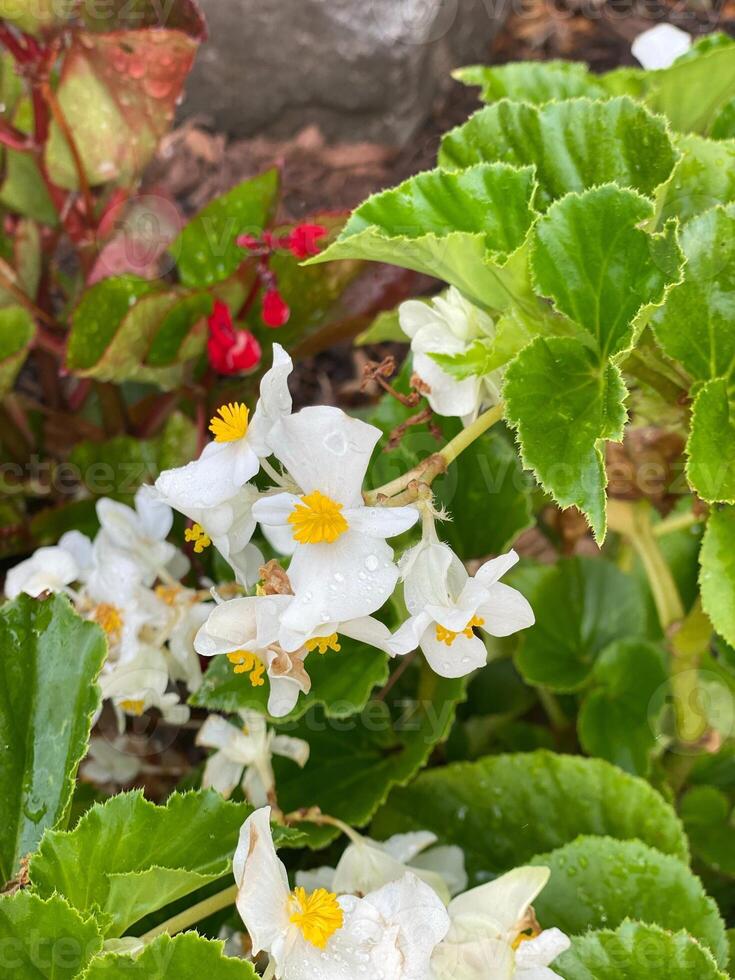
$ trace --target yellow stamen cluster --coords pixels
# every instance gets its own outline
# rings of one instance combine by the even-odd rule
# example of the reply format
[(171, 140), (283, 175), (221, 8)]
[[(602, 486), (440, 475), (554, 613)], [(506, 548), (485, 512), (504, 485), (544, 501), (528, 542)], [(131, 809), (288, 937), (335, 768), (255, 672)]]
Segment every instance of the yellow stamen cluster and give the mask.
[(158, 585), (155, 589), (156, 596), (168, 606), (174, 606), (182, 590), (179, 586)]
[(209, 429), (214, 434), (214, 441), (218, 443), (233, 442), (242, 439), (247, 433), (249, 421), (249, 410), (243, 403), (230, 403), (219, 408), (217, 414), (210, 421)]
[(104, 631), (107, 635), (109, 640), (112, 641), (119, 639), (123, 626), (123, 620), (122, 615), (119, 609), (113, 605), (106, 603), (102, 603), (95, 607), (91, 617)]
[(120, 707), (127, 713), (139, 717), (143, 714), (145, 707), (145, 702), (142, 700), (124, 700), (120, 703)]
[(481, 627), (486, 623), (483, 617), (473, 616), (462, 631), (456, 632), (447, 629), (439, 624), (436, 625), (436, 639), (448, 646), (452, 645), (460, 634), (470, 639), (474, 636), (473, 629), (476, 627)]
[(328, 650), (339, 652), (341, 651), (341, 646), (339, 642), (339, 637), (336, 632), (328, 636), (316, 637), (306, 642), (305, 646), (308, 652), (312, 652), (318, 649), (319, 654), (326, 654)]
[(201, 554), (205, 549), (211, 545), (211, 539), (199, 524), (195, 523), (191, 528), (186, 529), (185, 534), (185, 542), (195, 542), (194, 547), (195, 554)]
[(297, 925), (305, 939), (319, 949), (324, 949), (329, 938), (343, 925), (344, 917), (343, 911), (337, 901), (337, 896), (320, 887), (309, 895), (303, 887), (297, 887), (290, 895), (290, 921)]
[(263, 686), (265, 682), (263, 678), (265, 671), (265, 665), (262, 660), (253, 653), (245, 650), (240, 650), (235, 652), (227, 654), (227, 658), (234, 667), (234, 673), (239, 674), (250, 673), (250, 682), (253, 687)]
[(319, 491), (315, 491), (310, 494), (301, 497), (301, 503), (297, 504), (288, 518), (288, 523), (292, 525), (294, 539), (301, 544), (334, 543), (349, 528), (349, 524), (341, 513), (343, 505), (330, 499)]

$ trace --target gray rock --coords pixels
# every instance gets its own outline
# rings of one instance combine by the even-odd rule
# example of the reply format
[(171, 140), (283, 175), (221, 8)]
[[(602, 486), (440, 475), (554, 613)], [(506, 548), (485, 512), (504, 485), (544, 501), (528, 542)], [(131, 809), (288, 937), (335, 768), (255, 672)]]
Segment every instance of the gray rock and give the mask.
[(451, 68), (487, 57), (488, 46), (501, 24), (510, 0), (200, 0), (209, 23), (210, 39), (203, 46), (187, 88), (184, 115), (203, 114), (218, 128), (242, 137), (256, 132), (288, 137), (308, 123), (317, 123), (328, 138), (352, 141), (375, 140), (397, 145), (408, 142), (427, 117), (438, 94), (450, 84)]

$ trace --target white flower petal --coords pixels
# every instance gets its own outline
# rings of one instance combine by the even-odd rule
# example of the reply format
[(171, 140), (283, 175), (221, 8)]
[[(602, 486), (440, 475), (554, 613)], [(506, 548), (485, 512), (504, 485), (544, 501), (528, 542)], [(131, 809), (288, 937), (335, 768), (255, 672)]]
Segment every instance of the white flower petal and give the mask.
[(485, 562), (477, 571), (474, 577), (479, 583), (488, 588), (492, 585), (500, 580), (506, 573), (518, 563), (519, 557), (515, 551), (511, 551), (494, 559)]
[(288, 522), (288, 518), (293, 512), (295, 507), (300, 504), (301, 498), (296, 495), (288, 493), (277, 493), (261, 497), (253, 506), (253, 517), (259, 522), (273, 527), (288, 528), (292, 537), (291, 527)]
[(388, 649), (392, 656), (403, 656), (418, 648), (423, 636), (432, 624), (432, 619), (428, 613), (422, 612), (405, 621), (387, 642)]
[[(378, 428), (347, 415), (339, 409), (327, 405), (306, 408), (276, 424), (272, 432), (273, 451), (305, 494), (318, 490), (331, 499), (349, 508), (362, 505), (362, 485), (373, 450), (382, 434)], [(282, 523), (272, 521), (264, 518), (265, 523)]]
[(496, 637), (505, 637), (535, 624), (535, 617), (532, 608), (527, 600), (519, 591), (501, 583), (496, 583), (490, 587), (488, 601), (478, 608), (478, 614), (484, 619), (483, 630)]
[(413, 859), (423, 851), (435, 844), (437, 839), (436, 835), (428, 831), (417, 831), (393, 835), (385, 841), (376, 842), (384, 851), (398, 861), (404, 864)]
[[(337, 624), (336, 631), (340, 635), (356, 640), (387, 651), (391, 635), (389, 628), (383, 623), (371, 616), (366, 616)], [(332, 635), (327, 633), (316, 635)]]
[(270, 828), (270, 807), (265, 807), (251, 814), (243, 825), (233, 860), (233, 873), (239, 890), (236, 901), (238, 911), (249, 932), (255, 954), (262, 950), (270, 951), (287, 932), (289, 927), (288, 901), (289, 895), (288, 879), (285, 868), (276, 855)]
[(414, 370), (428, 388), (426, 396), (432, 409), (439, 415), (447, 417), (462, 417), (474, 415), (478, 410), (481, 400), (481, 378), (474, 376), (459, 380), (443, 370), (428, 354), (419, 353), (414, 356)]
[(446, 884), (450, 895), (454, 896), (467, 889), (468, 878), (465, 868), (464, 852), (459, 847), (451, 845), (433, 847), (411, 859), (411, 866), (419, 871), (429, 871), (440, 875)]
[(282, 735), (275, 735), (271, 742), (271, 750), (273, 754), (289, 759), (303, 769), (308, 760), (310, 752), (310, 746), (305, 740), (293, 737)]
[(230, 565), (235, 572), (237, 582), (249, 589), (255, 585), (259, 578), (260, 569), (264, 563), (264, 558), (259, 548), (250, 541), (241, 551), (225, 556)]
[(82, 578), (92, 566), (94, 558), (93, 544), (90, 538), (78, 531), (74, 530), (65, 533), (59, 540), (58, 546), (69, 553), (73, 558), (76, 563)]
[(490, 935), (494, 934), (510, 943), (514, 941), (519, 924), (524, 918), (530, 906), (549, 880), (550, 872), (548, 868), (527, 866), (515, 869), (490, 882), (473, 889), (453, 899), (449, 907), (449, 913), (452, 920), (452, 933), (456, 930), (465, 934)]
[(477, 669), (484, 667), (487, 661), (487, 649), (481, 639), (476, 636), (468, 637), (462, 634), (458, 635), (449, 646), (436, 638), (436, 627), (430, 626), (421, 638), (421, 648), (432, 670), (439, 675), (446, 678), (456, 678), (465, 676)]
[(414, 615), (424, 612), (428, 606), (450, 610), (454, 604), (448, 588), (448, 580), (451, 569), (455, 581), (465, 583), (468, 577), (463, 565), (449, 546), (437, 541), (422, 541), (405, 555), (401, 563), (401, 569), (404, 580), (404, 597), (408, 610)]
[(291, 562), (289, 576), (295, 595), (283, 618), (283, 624), (287, 629), (306, 631), (326, 622), (344, 622), (372, 614), (390, 598), (398, 579), (398, 571), (392, 560), (393, 551), (384, 541), (351, 531), (345, 532), (336, 542), (299, 546)]
[(373, 537), (390, 538), (403, 533), (415, 525), (419, 517), (419, 510), (414, 507), (363, 507), (345, 510), (343, 514), (349, 525), (350, 529)]
[(309, 692), (294, 677), (281, 675), (275, 676), (269, 675), (270, 681), (270, 689), (267, 707), (269, 714), (275, 718), (285, 717), (295, 708), (300, 694)]
[(259, 460), (244, 438), (234, 442), (212, 442), (207, 445), (198, 459), (182, 467), (166, 471), (160, 475), (154, 486), (165, 502), (193, 520), (195, 510), (215, 507), (233, 498), (238, 492), (259, 470)]
[(290, 557), (296, 551), (297, 543), (293, 536), (293, 528), (289, 525), (275, 525), (261, 524), (261, 530), (266, 540), (271, 547), (278, 555)]
[(330, 892), (334, 891), (333, 885), (335, 869), (327, 866), (322, 866), (317, 868), (305, 871), (296, 871), (295, 878), (296, 885), (304, 888), (309, 892), (322, 888)]
[(222, 795), (225, 799), (229, 798), (241, 779), (243, 771), (242, 764), (232, 761), (223, 751), (218, 751), (208, 758), (203, 772), (202, 783), (203, 788), (213, 788)]
[(435, 323), (436, 317), (431, 304), (417, 300), (410, 300), (401, 304), (398, 311), (401, 329), (409, 338), (413, 338), (419, 331)]
[(254, 645), (257, 633), (256, 612), (259, 597), (243, 597), (229, 600), (214, 607), (207, 621), (197, 633), (194, 643), (195, 650), (202, 656), (212, 656), (236, 651), (240, 649), (248, 649)]
[(35, 598), (45, 591), (58, 592), (76, 580), (79, 573), (77, 563), (69, 552), (59, 547), (45, 547), (37, 550), (33, 556), (17, 565), (7, 573), (5, 584), (5, 594), (8, 599), (15, 599), (22, 591)]
[(167, 537), (171, 530), (173, 523), (173, 512), (170, 507), (163, 502), (152, 486), (143, 485), (138, 490), (135, 496), (135, 506), (140, 522), (141, 530), (144, 535), (153, 539), (163, 540)]
[(280, 344), (274, 343), (272, 366), (262, 379), (260, 386), (260, 398), (249, 426), (247, 437), (254, 452), (262, 458), (272, 454), (271, 433), (276, 422), (283, 417), (290, 415), (292, 408), (292, 400), (288, 386), (288, 378), (293, 369), (292, 360)]
[(516, 953), (516, 962), (518, 974), (526, 980), (544, 980), (558, 975), (546, 968), (559, 956), (572, 946), (569, 938), (557, 928), (551, 928), (544, 931), (533, 939), (522, 942)]
[(639, 34), (631, 45), (631, 51), (634, 56), (644, 68), (651, 70), (668, 68), (679, 57), (687, 52), (692, 44), (692, 36), (669, 23), (661, 23)]

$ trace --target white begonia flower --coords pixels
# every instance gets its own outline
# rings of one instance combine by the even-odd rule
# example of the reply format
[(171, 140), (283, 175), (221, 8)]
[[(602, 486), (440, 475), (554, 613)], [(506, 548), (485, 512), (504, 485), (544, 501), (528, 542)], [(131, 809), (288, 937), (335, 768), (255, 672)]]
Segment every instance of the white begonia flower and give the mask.
[(414, 370), (428, 390), (424, 392), (432, 409), (441, 416), (457, 416), (469, 421), (474, 419), (482, 407), (491, 407), (499, 402), (502, 372), (496, 371), (489, 374), (458, 379), (443, 369), (430, 355), (463, 355), (477, 340), (492, 339), (495, 334), (495, 323), (488, 315), (465, 299), (456, 287), (450, 287), (446, 294), (436, 297), (429, 304), (413, 299), (400, 305), (399, 314), (401, 328), (411, 340)]
[[(547, 969), (548, 963), (570, 946), (568, 938), (554, 928), (530, 940), (525, 934), (538, 928), (530, 906), (549, 880), (550, 870), (543, 867), (522, 867), (513, 870), (493, 881), (473, 889), (453, 899), (448, 908), (451, 924), (448, 934), (434, 952), (431, 963), (431, 980), (507, 980), (516, 977), (526, 980), (550, 980), (558, 975)], [(524, 945), (531, 948), (522, 952)]]
[(496, 637), (504, 637), (533, 625), (535, 618), (529, 603), (520, 592), (498, 581), (517, 562), (519, 557), (514, 551), (487, 562), (470, 578), (461, 560), (450, 547), (429, 536), (404, 555), (401, 563), (405, 603), (411, 616), (394, 634), (389, 646), (393, 655), (404, 655), (419, 646), (433, 670), (441, 676), (451, 678), (464, 676), (486, 664), (487, 650), (483, 641), (474, 631), (479, 628)]
[(141, 486), (135, 496), (135, 509), (108, 498), (99, 499), (96, 508), (101, 527), (95, 542), (95, 548), (108, 546), (116, 549), (131, 558), (140, 570), (141, 581), (149, 586), (176, 556), (177, 548), (166, 540), (173, 524), (173, 513), (170, 507), (161, 501), (151, 486)]
[(128, 784), (134, 780), (141, 772), (143, 767), (142, 760), (137, 755), (124, 751), (125, 740), (121, 739), (110, 741), (103, 737), (94, 737), (90, 740), (87, 758), (82, 763), (80, 771), (83, 778), (92, 782), (103, 785), (110, 783), (120, 786)]
[(6, 577), (4, 591), (7, 599), (13, 600), (23, 593), (35, 598), (46, 592), (55, 593), (62, 592), (79, 578), (80, 570), (74, 556), (61, 546), (41, 547), (31, 556), (9, 570)]
[(254, 505), (253, 513), (260, 522), (277, 527), (291, 527), (296, 546), (288, 573), (295, 597), (283, 617), (284, 629), (307, 632), (324, 623), (349, 621), (373, 614), (391, 595), (399, 577), (387, 539), (408, 530), (419, 517), (414, 507), (366, 507), (362, 495), (362, 486), (371, 455), (381, 435), (380, 430), (331, 407), (310, 407), (277, 423), (270, 434), (274, 453), (303, 492), (301, 496), (285, 493), (263, 497)]
[(362, 975), (382, 980), (425, 980), (429, 974), (431, 953), (447, 932), (449, 921), (445, 907), (431, 888), (410, 873), (361, 898), (336, 895), (324, 889), (318, 889), (310, 894), (300, 887), (290, 890), (286, 870), (276, 854), (270, 830), (270, 809), (266, 807), (253, 813), (243, 825), (233, 863), (233, 870), (238, 889), (236, 905), (250, 935), (254, 954), (267, 951), (275, 967), (275, 977), (281, 980), (352, 980)]
[(195, 523), (186, 538), (195, 542), (195, 551), (201, 552), (211, 542), (244, 578), (244, 570), (239, 567), (241, 554), (251, 539), (256, 523), (252, 515), (252, 506), (259, 494), (248, 482), (259, 472), (261, 459), (271, 455), (269, 438), (271, 430), (278, 421), (291, 413), (292, 401), (288, 386), (288, 377), (293, 367), (291, 359), (279, 344), (273, 344), (273, 365), (261, 380), (259, 400), (251, 421), (248, 408), (242, 402), (222, 406), (209, 425), (215, 439), (204, 448), (199, 458), (183, 467), (169, 470), (160, 475), (155, 485), (160, 498)]
[(281, 615), (291, 602), (291, 596), (274, 595), (236, 598), (216, 605), (194, 640), (195, 651), (202, 656), (226, 655), (237, 673), (249, 673), (251, 683), (255, 688), (265, 684), (264, 675), (267, 671), (270, 683), (268, 710), (273, 717), (281, 717), (289, 713), (295, 706), (300, 693), (308, 693), (311, 683), (303, 662), (308, 653), (305, 647), (288, 654), (278, 643)]
[(467, 880), (462, 849), (455, 847), (436, 848), (433, 855), (431, 849), (438, 839), (432, 832), (423, 831), (395, 835), (384, 842), (380, 842), (354, 834), (352, 840), (343, 853), (335, 869), (324, 867), (311, 871), (296, 873), (296, 883), (307, 888), (324, 887), (337, 893), (366, 894), (402, 877), (407, 871), (411, 871), (433, 888), (445, 904), (456, 894), (466, 888)]
[(158, 709), (167, 723), (174, 725), (184, 724), (190, 717), (190, 709), (182, 703), (177, 692), (169, 691), (169, 672), (164, 653), (158, 648), (141, 644), (133, 660), (112, 665), (99, 679), (103, 698), (111, 700), (116, 712), (120, 731), (124, 731), (124, 715), (139, 717), (150, 708)]
[(8, 571), (5, 583), (5, 596), (11, 600), (24, 592), (35, 599), (44, 592), (56, 593), (61, 592), (74, 583), (84, 581), (93, 565), (93, 543), (87, 536), (77, 531), (70, 531), (61, 536), (56, 546), (40, 548), (29, 558), (23, 561)]
[(669, 68), (677, 59), (691, 48), (692, 42), (691, 35), (673, 25), (666, 23), (661, 23), (639, 34), (632, 43), (631, 50), (632, 54), (645, 69), (652, 70)]
[(202, 672), (198, 656), (194, 648), (194, 641), (199, 630), (206, 621), (214, 606), (211, 602), (200, 602), (196, 591), (173, 585), (160, 585), (155, 590), (155, 597), (162, 611), (161, 625), (153, 642), (162, 647), (167, 660), (171, 681), (183, 681), (190, 692), (195, 692), (201, 684)]
[(272, 756), (277, 755), (290, 759), (303, 769), (309, 757), (309, 744), (303, 740), (279, 734), (269, 729), (265, 717), (256, 711), (244, 710), (239, 712), (244, 727), (239, 728), (218, 715), (209, 715), (196, 738), (197, 745), (218, 750), (206, 761), (202, 786), (213, 787), (227, 799), (240, 782), (246, 798), (253, 807), (261, 807), (274, 800), (275, 778), (272, 766)]

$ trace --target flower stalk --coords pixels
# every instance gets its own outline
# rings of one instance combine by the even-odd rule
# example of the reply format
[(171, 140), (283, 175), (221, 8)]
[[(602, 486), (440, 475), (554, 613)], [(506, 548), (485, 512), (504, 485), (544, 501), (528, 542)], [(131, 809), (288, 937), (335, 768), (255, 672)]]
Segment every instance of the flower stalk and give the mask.
[(237, 885), (232, 885), (226, 889), (196, 904), (158, 925), (142, 936), (141, 940), (146, 944), (161, 935), (166, 934), (172, 936), (203, 920), (209, 916), (234, 904), (238, 890)]

